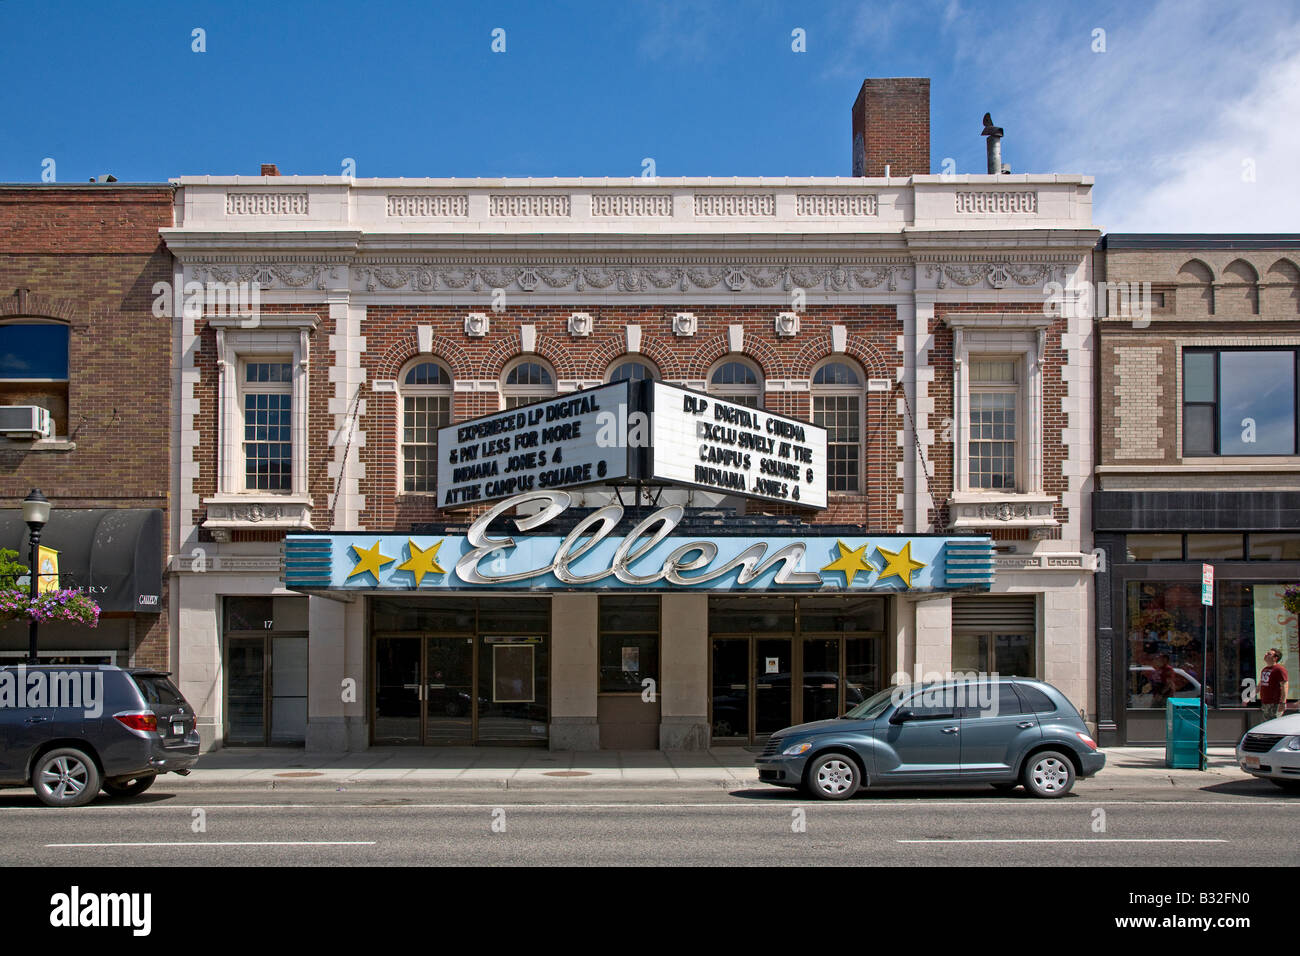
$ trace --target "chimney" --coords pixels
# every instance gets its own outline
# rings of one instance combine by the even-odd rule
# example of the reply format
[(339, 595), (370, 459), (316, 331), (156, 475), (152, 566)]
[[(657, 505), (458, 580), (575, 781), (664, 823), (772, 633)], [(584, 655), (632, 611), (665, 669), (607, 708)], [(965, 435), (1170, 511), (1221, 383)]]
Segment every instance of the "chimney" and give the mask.
[(261, 175), (265, 177), (277, 177), (281, 175), (277, 165), (273, 163), (262, 163), (260, 176)]
[(881, 78), (865, 80), (852, 109), (852, 176), (882, 177), (887, 166), (892, 176), (901, 177), (930, 174), (930, 78)]

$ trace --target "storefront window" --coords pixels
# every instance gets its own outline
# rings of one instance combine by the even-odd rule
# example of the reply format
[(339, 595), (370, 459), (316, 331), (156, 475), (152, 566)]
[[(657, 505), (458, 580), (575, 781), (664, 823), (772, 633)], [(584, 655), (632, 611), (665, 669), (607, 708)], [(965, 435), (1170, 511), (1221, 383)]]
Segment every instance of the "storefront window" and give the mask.
[(1282, 651), (1284, 667), (1290, 665), (1300, 656), (1296, 616), (1286, 611), (1281, 603), (1286, 584), (1221, 581), (1218, 588), (1220, 627), (1218, 655), (1220, 674), (1217, 689), (1223, 707), (1240, 705), (1251, 699), (1264, 663), (1263, 654), (1270, 649)]
[(1249, 535), (1249, 560), (1282, 560), (1293, 561), (1300, 560), (1300, 535), (1290, 534), (1263, 533)]
[(1129, 561), (1183, 561), (1182, 545), (1182, 534), (1129, 534), (1126, 539), (1127, 557)]
[(1239, 534), (1188, 534), (1187, 539), (1187, 557), (1188, 561), (1207, 560), (1240, 560), (1244, 559), (1243, 536)]
[(659, 628), (660, 620), (659, 597), (600, 597), (599, 602), (599, 631), (600, 693), (642, 693), (645, 679), (659, 680)]
[(1183, 452), (1188, 456), (1231, 455), (1292, 455), (1296, 453), (1296, 351), (1292, 351), (1234, 350), (1184, 352), (1183, 411)]
[(1128, 647), (1127, 706), (1133, 709), (1163, 709), (1169, 697), (1198, 697), (1200, 693), (1204, 609), (1200, 602), (1200, 581), (1188, 582), (1128, 582), (1126, 599), (1126, 620)]

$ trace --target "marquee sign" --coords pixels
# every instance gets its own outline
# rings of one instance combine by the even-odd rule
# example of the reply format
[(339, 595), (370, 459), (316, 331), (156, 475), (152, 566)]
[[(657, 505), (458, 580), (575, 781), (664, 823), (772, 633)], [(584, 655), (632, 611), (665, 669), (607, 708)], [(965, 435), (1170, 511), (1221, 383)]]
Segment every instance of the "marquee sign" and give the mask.
[(820, 509), (826, 507), (826, 431), (818, 426), (657, 381), (624, 381), (584, 390), (439, 428), (437, 445), (438, 499), (440, 508), (465, 507), (538, 491), (636, 481), (699, 488), (713, 492)]
[(529, 589), (629, 589), (881, 591), (989, 590), (994, 566), (992, 539), (968, 535), (952, 537), (926, 535), (798, 536), (689, 538), (672, 534), (685, 513), (679, 504), (656, 510), (623, 537), (610, 534), (623, 516), (623, 507), (612, 503), (589, 514), (567, 535), (501, 535), (488, 531), (492, 522), (520, 505), (542, 503), (540, 514), (514, 519), (518, 532), (530, 532), (545, 525), (568, 507), (572, 497), (564, 491), (537, 491), (499, 503), (473, 522), (465, 535), (292, 534), (287, 537), (284, 580), (288, 588), (303, 591), (337, 590), (442, 592), (486, 588)]
[(465, 421), (439, 429), (437, 490), (440, 508), (462, 507), (543, 489), (602, 484), (631, 477), (626, 440), (620, 442), (618, 423), (629, 415), (629, 382), (623, 381)]
[(822, 509), (827, 507), (826, 476), (826, 432), (822, 427), (659, 382), (653, 382), (651, 409), (652, 478), (675, 484), (764, 500)]

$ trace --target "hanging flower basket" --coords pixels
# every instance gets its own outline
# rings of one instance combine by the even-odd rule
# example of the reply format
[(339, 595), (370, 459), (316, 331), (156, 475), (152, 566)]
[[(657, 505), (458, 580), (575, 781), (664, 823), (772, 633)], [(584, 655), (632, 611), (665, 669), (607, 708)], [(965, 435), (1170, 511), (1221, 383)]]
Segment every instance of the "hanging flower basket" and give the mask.
[(24, 591), (13, 589), (0, 590), (0, 620), (33, 620), (39, 623), (50, 621), (68, 621), (94, 628), (98, 624), (100, 608), (94, 600), (75, 590), (56, 590), (43, 592), (32, 598)]
[(1285, 609), (1292, 614), (1300, 614), (1300, 585), (1288, 585), (1285, 589), (1282, 602)]

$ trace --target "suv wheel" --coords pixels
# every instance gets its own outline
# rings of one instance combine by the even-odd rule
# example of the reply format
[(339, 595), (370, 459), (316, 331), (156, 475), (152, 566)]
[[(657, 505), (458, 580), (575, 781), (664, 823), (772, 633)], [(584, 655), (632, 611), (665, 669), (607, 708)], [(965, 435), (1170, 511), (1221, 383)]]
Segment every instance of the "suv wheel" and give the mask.
[(97, 795), (100, 788), (100, 774), (93, 760), (82, 750), (70, 747), (54, 749), (40, 757), (33, 768), (32, 783), (38, 799), (44, 804), (54, 807), (75, 807), (89, 804)]
[(1070, 791), (1074, 783), (1075, 775), (1074, 767), (1069, 757), (1062, 753), (1054, 751), (1044, 751), (1033, 755), (1029, 758), (1022, 772), (1022, 782), (1028, 792), (1034, 796), (1048, 798), (1062, 797)]
[(102, 785), (103, 790), (110, 796), (118, 798), (125, 798), (134, 797), (148, 790), (156, 780), (157, 774), (147, 774), (132, 778), (117, 778), (113, 780), (105, 780)]
[(843, 800), (851, 797), (858, 791), (861, 781), (857, 764), (849, 757), (841, 753), (832, 752), (820, 756), (813, 761), (807, 772), (807, 785), (812, 795), (820, 799)]

